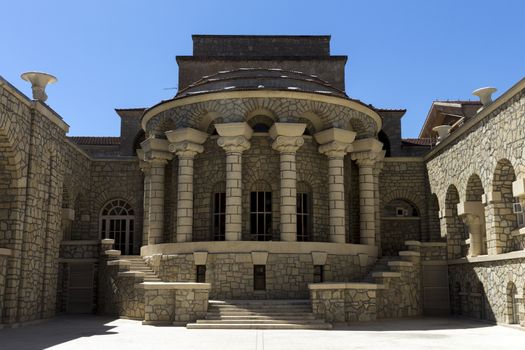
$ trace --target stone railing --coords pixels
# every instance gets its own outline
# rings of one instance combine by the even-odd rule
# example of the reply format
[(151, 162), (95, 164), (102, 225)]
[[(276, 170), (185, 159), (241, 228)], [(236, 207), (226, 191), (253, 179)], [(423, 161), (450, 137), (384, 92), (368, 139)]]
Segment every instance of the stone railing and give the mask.
[(145, 310), (143, 324), (150, 325), (185, 325), (190, 322), (194, 322), (200, 318), (204, 318), (207, 312), (209, 292), (211, 287), (210, 283), (174, 282), (145, 282), (140, 284), (137, 288), (143, 290)]

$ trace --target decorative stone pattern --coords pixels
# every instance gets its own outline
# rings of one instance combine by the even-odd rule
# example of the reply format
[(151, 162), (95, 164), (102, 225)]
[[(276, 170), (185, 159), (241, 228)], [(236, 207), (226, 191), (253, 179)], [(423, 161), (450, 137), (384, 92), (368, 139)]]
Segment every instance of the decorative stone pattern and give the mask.
[(301, 123), (310, 120), (315, 120), (315, 132), (334, 126), (344, 129), (357, 131), (357, 139), (375, 136), (378, 132), (376, 122), (371, 118), (363, 113), (347, 107), (322, 102), (299, 99), (275, 97), (277, 98), (226, 98), (218, 100), (210, 100), (169, 109), (158, 114), (148, 121), (146, 128), (148, 136), (153, 135), (163, 135), (165, 131), (173, 129), (173, 125), (180, 127), (191, 127), (205, 132), (212, 120), (219, 121), (224, 123), (249, 121), (252, 111), (265, 111), (265, 114), (280, 116), (279, 121)]
[(364, 287), (347, 287), (334, 285), (334, 288), (320, 289), (310, 289), (310, 298), (312, 302), (312, 310), (314, 314), (322, 318), (326, 321), (332, 323), (363, 322), (375, 321), (377, 317), (377, 290)]

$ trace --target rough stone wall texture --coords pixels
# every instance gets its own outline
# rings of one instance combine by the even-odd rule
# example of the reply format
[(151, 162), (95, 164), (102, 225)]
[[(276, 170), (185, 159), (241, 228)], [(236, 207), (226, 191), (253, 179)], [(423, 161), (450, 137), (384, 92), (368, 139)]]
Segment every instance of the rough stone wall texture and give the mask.
[[(505, 195), (505, 187), (509, 188), (510, 179), (514, 176), (518, 178), (525, 176), (525, 137), (522, 131), (525, 123), (525, 92), (522, 90), (506, 102), (497, 108), (481, 121), (473, 126), (457, 139), (431, 156), (427, 162), (428, 175), (432, 192), (436, 194), (439, 201), (440, 208), (445, 208), (447, 201), (447, 192), (452, 186), (456, 188), (461, 201), (472, 199), (467, 193), (474, 177), (479, 177), (483, 193), (495, 194), (502, 194), (503, 200), (496, 203), (490, 203), (485, 212), (485, 219), (489, 250), (493, 253), (498, 253), (497, 246), (501, 247), (499, 252), (510, 251), (521, 247), (521, 243), (509, 236), (508, 231), (513, 229), (509, 225), (509, 215), (510, 204)], [(453, 239), (453, 232), (446, 231), (441, 234)], [(452, 228), (443, 224), (442, 229)], [(510, 168), (503, 170), (510, 164)]]
[(379, 290), (377, 298), (378, 310), (377, 317), (383, 319), (398, 318), (416, 316), (422, 314), (421, 285), (421, 277), (419, 264), (415, 264), (407, 267), (400, 266), (396, 268), (396, 272), (400, 272), (401, 277), (389, 277), (377, 278), (377, 281), (385, 286), (385, 289)]
[(124, 277), (118, 276), (119, 271), (119, 266), (107, 266), (103, 258), (100, 265), (99, 284), (101, 290), (98, 299), (98, 313), (106, 315), (118, 316), (122, 316), (134, 319), (144, 319), (144, 290), (134, 286), (144, 281), (142, 277)]
[(382, 246), (385, 250), (383, 255), (396, 255), (397, 251), (402, 250), (403, 246), (405, 240), (430, 241), (440, 241), (438, 211), (429, 190), (429, 184), (427, 175), (425, 165), (422, 159), (411, 161), (404, 159), (397, 160), (394, 158), (384, 160), (383, 168), (380, 174), (379, 184), (380, 190), (380, 206), (382, 214), (386, 205), (393, 200), (400, 199), (408, 202), (416, 208), (418, 213), (419, 221), (415, 222), (410, 221), (388, 222), (383, 218), (380, 229)]
[(451, 309), (453, 313), (460, 315), (504, 323), (509, 323), (509, 318), (512, 309), (509, 296), (509, 287), (512, 283), (516, 287), (519, 317), (521, 321), (525, 321), (525, 309), (521, 300), (525, 286), (525, 258), (504, 260), (487, 262), (455, 264), (449, 265)]
[[(208, 254), (206, 266), (206, 282), (211, 283), (210, 298), (215, 299), (292, 299), (308, 298), (309, 294), (307, 284), (313, 283), (314, 271), (312, 258), (311, 254), (269, 254), (266, 266), (266, 291), (254, 291), (253, 286), (254, 282), (253, 277), (254, 267), (250, 253), (242, 254), (224, 254)], [(146, 262), (158, 275), (164, 282), (196, 282), (196, 267), (194, 263), (193, 254), (179, 254), (177, 255), (154, 255), (146, 258)], [(323, 271), (324, 281), (341, 282), (361, 279), (368, 270), (369, 266), (360, 267), (358, 256), (328, 255)], [(368, 261), (370, 265), (374, 261)]]
[(365, 288), (361, 289), (337, 289), (318, 289), (310, 291), (310, 297), (312, 304), (312, 312), (326, 321), (331, 323), (364, 322), (375, 321), (377, 317), (377, 291)]
[(97, 259), (99, 256), (99, 241), (80, 241), (81, 244), (71, 244), (74, 243), (78, 243), (75, 241), (63, 241), (60, 246), (60, 252), (59, 257), (65, 259)]
[(1, 201), (0, 206), (0, 246), (11, 249), (12, 254), (7, 263), (7, 278), (5, 292), (0, 296), (3, 300), (2, 323), (24, 322), (53, 316), (55, 311), (58, 258), (58, 248), (62, 233), (60, 228), (61, 214), (61, 203), (65, 158), (64, 154), (65, 126), (51, 109), (42, 103), (31, 101), (2, 79), (0, 86), (0, 180)]

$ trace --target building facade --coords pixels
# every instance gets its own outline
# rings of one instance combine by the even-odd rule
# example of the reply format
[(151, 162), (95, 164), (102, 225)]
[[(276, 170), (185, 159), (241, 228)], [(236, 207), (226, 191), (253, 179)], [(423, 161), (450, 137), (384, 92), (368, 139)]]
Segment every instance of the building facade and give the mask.
[(347, 56), (331, 56), (328, 36), (193, 36), (193, 56), (179, 56), (179, 91), (175, 97), (147, 108), (116, 109), (121, 119), (121, 137), (67, 137), (68, 125), (37, 94), (30, 100), (4, 79), (0, 80), (0, 192), (0, 318), (3, 325), (21, 324), (63, 313), (98, 313), (140, 319), (149, 324), (165, 323), (186, 324), (205, 317), (216, 304), (208, 300), (308, 300), (306, 307), (317, 319), (332, 323), (449, 313), (496, 322), (519, 323), (525, 321), (525, 309), (521, 302), (525, 287), (522, 207), (525, 190), (522, 173), (525, 109), (523, 79), (493, 102), (482, 92), (481, 102), (434, 101), (419, 139), (401, 139), (401, 119), (406, 110), (378, 108), (345, 95), (344, 69)]

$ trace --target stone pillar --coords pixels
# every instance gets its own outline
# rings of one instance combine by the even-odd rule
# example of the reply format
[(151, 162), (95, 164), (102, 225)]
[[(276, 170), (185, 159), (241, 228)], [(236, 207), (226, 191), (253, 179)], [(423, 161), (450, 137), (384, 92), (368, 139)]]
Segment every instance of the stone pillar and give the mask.
[(203, 145), (209, 134), (190, 128), (184, 128), (165, 132), (170, 142), (169, 150), (177, 155), (179, 160), (178, 165), (177, 202), (177, 214), (176, 235), (178, 243), (189, 242), (193, 240), (192, 234), (193, 230), (193, 175), (194, 171), (193, 166), (194, 162), (194, 158), (198, 153), (202, 153), (204, 149)]
[(149, 225), (149, 211), (150, 201), (151, 169), (151, 165), (144, 160), (145, 155), (142, 149), (137, 150), (137, 155), (139, 159), (139, 165), (144, 175), (144, 184), (143, 207), (143, 232), (142, 245), (148, 245)]
[(218, 145), (224, 149), (226, 153), (226, 197), (225, 220), (225, 241), (236, 241), (241, 240), (242, 224), (242, 153), (251, 147), (249, 140), (254, 132), (246, 122), (240, 123), (228, 123), (215, 125), (217, 131), (220, 136), (217, 141)]
[(328, 158), (329, 207), (330, 223), (329, 241), (336, 243), (346, 243), (345, 232), (345, 212), (344, 169), (344, 156), (353, 149), (351, 144), (355, 137), (355, 132), (336, 128), (331, 128), (318, 133), (314, 135), (317, 142), (322, 145), (319, 148), (319, 152), (326, 155)]
[(280, 152), (280, 219), (281, 241), (297, 241), (297, 192), (296, 187), (297, 183), (296, 162), (296, 151), (304, 144), (304, 140), (302, 136), (307, 124), (299, 123), (275, 123), (269, 130), (270, 135), (274, 140), (272, 148)]
[(353, 143), (353, 147), (352, 159), (355, 160), (359, 168), (359, 188), (360, 210), (360, 244), (376, 245), (376, 235), (379, 235), (379, 225), (375, 225), (378, 220), (376, 212), (379, 211), (379, 182), (378, 178), (381, 168), (379, 163), (383, 158), (385, 153), (382, 149), (382, 143), (373, 138), (357, 140)]
[(458, 214), (463, 221), (468, 226), (470, 243), (469, 256), (475, 256), (487, 254), (486, 242), (484, 206), (481, 201), (467, 201), (458, 203), (457, 206)]
[(379, 176), (383, 168), (383, 162), (378, 161), (375, 165), (373, 172), (374, 196), (375, 227), (376, 231), (375, 238), (375, 243), (378, 247), (378, 251), (380, 256), (382, 255), (381, 246), (381, 216), (380, 199), (379, 180)]
[(150, 166), (148, 211), (149, 220), (148, 245), (163, 243), (164, 225), (165, 175), (165, 167), (168, 161), (172, 159), (172, 155), (168, 151), (168, 141), (161, 139), (149, 138), (141, 143), (141, 147), (144, 152), (144, 159)]

